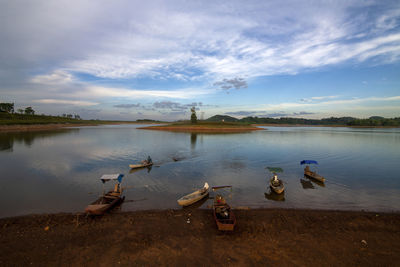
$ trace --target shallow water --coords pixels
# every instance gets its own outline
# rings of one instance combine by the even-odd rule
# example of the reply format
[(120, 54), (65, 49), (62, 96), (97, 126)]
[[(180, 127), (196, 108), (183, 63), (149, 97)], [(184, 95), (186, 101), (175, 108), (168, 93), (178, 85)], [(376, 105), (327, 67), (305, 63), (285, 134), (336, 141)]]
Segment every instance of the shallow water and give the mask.
[[(240, 134), (195, 134), (142, 130), (136, 129), (137, 125), (112, 125), (108, 126), (84, 127), (40, 132), (0, 133), (0, 217), (38, 213), (71, 212), (83, 211), (86, 205), (96, 199), (102, 191), (102, 185), (99, 179), (102, 174), (123, 173), (126, 199), (120, 209), (125, 210), (179, 208), (175, 200), (199, 187), (207, 181), (211, 186), (232, 185), (234, 190), (222, 190), (233, 207), (274, 207), (351, 210), (400, 211), (400, 129), (362, 129), (319, 127), (263, 127), (267, 130)], [(285, 169), (279, 176), (285, 183), (285, 195), (277, 196), (271, 193), (267, 183), (269, 176), (266, 166), (277, 166)], [(318, 161), (318, 172), (327, 179), (324, 185), (303, 177), (303, 167), (299, 164), (302, 159), (314, 159)], [(150, 154), (155, 164), (152, 168), (130, 171), (128, 166), (144, 159)], [(212, 203), (206, 200), (200, 207), (205, 208)]]

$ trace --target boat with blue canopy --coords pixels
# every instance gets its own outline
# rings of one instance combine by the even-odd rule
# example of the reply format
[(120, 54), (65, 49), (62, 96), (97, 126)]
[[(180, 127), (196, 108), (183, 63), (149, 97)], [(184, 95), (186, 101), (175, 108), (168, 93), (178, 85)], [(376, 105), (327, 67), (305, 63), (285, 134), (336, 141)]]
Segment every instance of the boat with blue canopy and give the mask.
[(306, 165), (306, 167), (304, 169), (304, 174), (305, 176), (316, 180), (320, 182), (325, 182), (325, 178), (322, 176), (316, 173), (316, 170), (313, 171), (311, 170), (309, 165), (313, 164), (318, 165), (318, 162), (314, 160), (302, 160), (300, 163), (300, 165)]

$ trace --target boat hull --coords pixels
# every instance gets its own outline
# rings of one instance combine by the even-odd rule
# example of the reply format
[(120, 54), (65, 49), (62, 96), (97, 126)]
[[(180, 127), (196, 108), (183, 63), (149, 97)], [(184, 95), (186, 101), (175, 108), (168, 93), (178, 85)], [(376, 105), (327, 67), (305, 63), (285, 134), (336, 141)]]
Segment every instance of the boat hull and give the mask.
[(282, 181), (280, 179), (278, 184), (274, 184), (273, 179), (271, 179), (270, 182), (270, 187), (275, 193), (280, 194), (285, 190), (283, 189), (285, 189)]
[(325, 182), (325, 178), (321, 176), (314, 172), (305, 170), (304, 173), (304, 175), (308, 177), (316, 180), (320, 182)]
[(208, 191), (204, 194), (199, 194), (199, 196), (195, 198), (187, 199), (182, 199), (182, 198), (178, 200), (177, 201), (180, 206), (185, 206), (183, 207), (191, 205), (201, 200), (210, 194), (209, 193)]
[(124, 197), (117, 197), (113, 199), (110, 200), (103, 196), (85, 208), (85, 213), (92, 215), (102, 215), (106, 212), (114, 207), (120, 203), (126, 198)]
[(154, 163), (151, 163), (147, 164), (131, 164), (128, 166), (132, 169), (142, 168), (152, 166), (153, 164)]

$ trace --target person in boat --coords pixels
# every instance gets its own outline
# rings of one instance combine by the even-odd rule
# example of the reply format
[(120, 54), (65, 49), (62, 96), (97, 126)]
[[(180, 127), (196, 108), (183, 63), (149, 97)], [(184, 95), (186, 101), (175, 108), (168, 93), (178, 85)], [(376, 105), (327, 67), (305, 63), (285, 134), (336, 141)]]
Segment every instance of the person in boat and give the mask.
[(278, 186), (279, 185), (279, 181), (276, 173), (273, 174), (272, 185), (274, 186)]
[(305, 167), (305, 172), (310, 172), (310, 169), (308, 165)]
[(148, 156), (147, 161), (148, 164), (151, 164), (152, 162), (152, 160), (150, 156)]

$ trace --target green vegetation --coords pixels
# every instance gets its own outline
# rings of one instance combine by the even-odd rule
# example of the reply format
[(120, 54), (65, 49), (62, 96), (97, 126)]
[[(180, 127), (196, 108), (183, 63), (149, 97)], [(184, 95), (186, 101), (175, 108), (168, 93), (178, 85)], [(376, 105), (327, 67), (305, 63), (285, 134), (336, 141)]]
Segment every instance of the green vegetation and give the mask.
[(240, 119), (228, 116), (222, 115), (216, 115), (206, 120), (211, 122), (222, 121), (229, 122), (238, 122), (250, 124), (274, 124), (281, 125), (279, 124), (299, 125), (314, 125), (337, 126), (369, 126), (373, 127), (386, 126), (400, 126), (400, 117), (394, 118), (385, 118), (378, 116), (373, 116), (367, 119), (359, 119), (351, 117), (338, 117), (324, 118), (319, 120), (315, 119), (293, 118), (285, 117), (276, 119), (274, 118), (247, 117)]
[(14, 103), (0, 103), (0, 112), (13, 113), (14, 111)]
[(34, 115), (20, 114), (14, 113), (12, 114), (8, 113), (0, 112), (0, 125), (22, 125), (45, 124), (63, 124), (67, 123), (76, 124), (94, 124), (92, 125), (99, 124), (114, 123), (117, 121), (111, 121), (89, 120), (83, 120), (78, 118), (78, 115), (75, 119), (71, 116), (61, 116), (39, 115)]
[(207, 121), (220, 122), (224, 121), (222, 122), (237, 122), (240, 120), (238, 119), (230, 116), (224, 115), (215, 115), (211, 117), (206, 120)]
[(175, 127), (189, 127), (208, 128), (230, 128), (245, 127), (249, 127), (250, 125), (249, 123), (241, 122), (220, 122), (222, 121), (217, 122), (204, 120), (198, 120), (196, 124), (194, 125), (189, 121), (182, 121), (165, 125), (163, 126), (168, 127), (172, 126)]
[(147, 119), (137, 119), (136, 122), (139, 123), (163, 123), (162, 121)]

